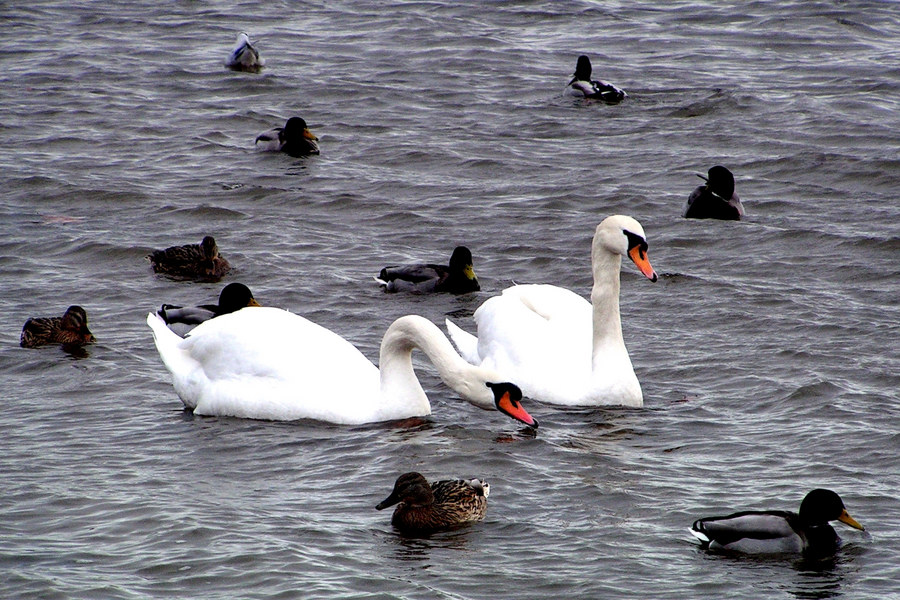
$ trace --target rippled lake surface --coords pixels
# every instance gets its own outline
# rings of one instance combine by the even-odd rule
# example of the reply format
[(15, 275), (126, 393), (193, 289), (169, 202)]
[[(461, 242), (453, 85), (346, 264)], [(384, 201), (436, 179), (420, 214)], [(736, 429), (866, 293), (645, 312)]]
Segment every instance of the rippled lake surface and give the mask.
[[(900, 594), (900, 395), (900, 197), (900, 9), (896, 2), (390, 2), (157, 3), (37, 2), (3, 4), (0, 149), (0, 366), (4, 395), (0, 421), (0, 596), (7, 598), (886, 598)], [(622, 269), (622, 327), (645, 397), (645, 409), (568, 410), (525, 400), (541, 424), (536, 433), (458, 400), (423, 359), (416, 362), (434, 411), (427, 419), (356, 427), (196, 417), (184, 411), (152, 342), (144, 317), (161, 303), (210, 303), (230, 280), (248, 284), (261, 304), (287, 308), (334, 330), (376, 361), (381, 334), (396, 317), (413, 312), (442, 325), (448, 315), (471, 331), (473, 309), (514, 282), (559, 284), (589, 296), (590, 240), (596, 223), (615, 212), (632, 215), (643, 223), (660, 281), (650, 284), (629, 262)], [(813, 487), (834, 488), (868, 532), (838, 526), (845, 545), (830, 561), (744, 560), (703, 553), (686, 532), (694, 518), (745, 508), (795, 508)], [(435, 478), (484, 476), (492, 485), (487, 519), (472, 527), (419, 539), (402, 537), (374, 506), (388, 494), (398, 474), (414, 469)], [(483, 291), (463, 296), (383, 295), (371, 278), (385, 265), (413, 261), (442, 262), (459, 243), (471, 247)], [(198, 241), (211, 233), (236, 270), (221, 283), (186, 283), (153, 276), (145, 257), (153, 249)], [(748, 215), (743, 222), (686, 221), (679, 214), (700, 173), (717, 163), (731, 168)], [(60, 315), (70, 303), (85, 306), (97, 342), (77, 357), (58, 348), (20, 349), (17, 338), (27, 317)], [(301, 115), (320, 138), (321, 156), (302, 159), (253, 151), (257, 133)], [(627, 89), (630, 98), (618, 106), (580, 102), (561, 95), (580, 53), (592, 56), (596, 75)], [(222, 65), (239, 31), (248, 31), (268, 64), (262, 74), (230, 73)]]

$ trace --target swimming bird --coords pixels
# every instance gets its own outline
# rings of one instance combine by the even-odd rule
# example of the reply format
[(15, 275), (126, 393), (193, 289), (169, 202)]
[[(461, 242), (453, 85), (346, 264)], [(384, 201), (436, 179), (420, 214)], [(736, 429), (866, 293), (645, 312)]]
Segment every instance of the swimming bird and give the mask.
[(776, 510), (738, 512), (727, 516), (702, 518), (694, 522), (689, 531), (701, 541), (703, 548), (753, 554), (770, 553), (787, 553), (828, 554), (837, 549), (840, 539), (828, 521), (838, 520), (858, 530), (864, 530), (863, 526), (850, 516), (838, 494), (828, 489), (814, 489), (806, 495), (800, 506), (799, 513)]
[(178, 336), (153, 312), (146, 317), (162, 361), (171, 374), (175, 390), (187, 408), (198, 414), (273, 420), (311, 419), (349, 425), (427, 416), (432, 409), (413, 369), (411, 356), (414, 349), (421, 349), (435, 366), (442, 380), (465, 400), (482, 409), (497, 410), (534, 428), (538, 424), (521, 405), (521, 391), (488, 369), (473, 367), (461, 358), (439, 328), (425, 318), (408, 314), (390, 324), (381, 342), (380, 367), (376, 367), (357, 348), (337, 334), (298, 315), (271, 306), (239, 310), (201, 323), (185, 339)]
[(293, 157), (300, 157), (319, 153), (318, 139), (309, 129), (305, 120), (299, 117), (290, 117), (283, 128), (274, 128), (260, 134), (255, 141), (256, 148), (263, 151), (281, 151)]
[(20, 346), (26, 348), (34, 348), (49, 344), (59, 344), (75, 346), (80, 346), (97, 340), (88, 328), (86, 311), (80, 306), (74, 305), (69, 307), (62, 317), (30, 318), (24, 324), (20, 339)]
[(199, 244), (192, 244), (170, 247), (163, 250), (153, 251), (148, 257), (154, 272), (176, 278), (187, 279), (199, 281), (217, 281), (230, 272), (231, 267), (227, 260), (219, 254), (217, 244), (212, 236), (205, 236)]
[(582, 98), (598, 99), (608, 103), (618, 103), (628, 96), (626, 92), (610, 83), (600, 80), (591, 80), (592, 67), (589, 56), (582, 55), (577, 58), (576, 69), (572, 78), (567, 87), (567, 94)]
[(377, 511), (398, 504), (390, 521), (398, 529), (406, 533), (428, 533), (456, 527), (483, 520), (486, 512), (490, 485), (482, 479), (436, 481), (430, 485), (424, 476), (417, 472), (408, 472), (398, 478), (390, 495), (376, 506)]
[(481, 290), (474, 271), (471, 251), (462, 245), (454, 249), (448, 266), (433, 264), (413, 264), (384, 267), (376, 279), (386, 292), (407, 291), (416, 293), (439, 292), (447, 292), (455, 294), (461, 294)]
[(465, 360), (501, 373), (505, 379), (516, 382), (527, 396), (547, 403), (571, 406), (619, 405), (640, 408), (643, 404), (642, 392), (622, 336), (619, 304), (621, 256), (628, 256), (647, 278), (655, 282), (658, 278), (647, 257), (648, 246), (642, 226), (633, 217), (614, 215), (603, 220), (596, 228), (592, 245), (593, 286), (590, 303), (571, 290), (551, 285), (518, 285), (506, 289), (499, 295), (486, 300), (474, 313), (477, 330), (477, 337), (462, 330), (448, 319), (446, 323), (450, 335)]
[(219, 296), (218, 303), (214, 305), (209, 304), (192, 307), (184, 307), (168, 304), (163, 304), (157, 313), (171, 330), (183, 337), (201, 323), (215, 317), (225, 314), (231, 313), (246, 307), (256, 307), (260, 306), (246, 285), (234, 282), (229, 284), (223, 288)]
[(697, 176), (704, 179), (707, 183), (696, 188), (690, 195), (684, 208), (683, 218), (733, 220), (740, 220), (745, 213), (741, 202), (734, 190), (735, 186), (733, 174), (725, 166), (714, 166), (708, 170), (708, 178), (698, 173)]
[(265, 60), (261, 58), (257, 50), (251, 43), (248, 34), (242, 32), (238, 36), (236, 44), (229, 56), (225, 62), (225, 66), (230, 69), (235, 71), (258, 72), (265, 66)]

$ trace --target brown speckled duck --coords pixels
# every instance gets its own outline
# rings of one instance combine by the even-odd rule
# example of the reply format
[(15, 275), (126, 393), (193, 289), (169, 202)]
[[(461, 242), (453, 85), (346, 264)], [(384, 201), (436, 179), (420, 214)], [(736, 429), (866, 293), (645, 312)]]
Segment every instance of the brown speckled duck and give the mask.
[(88, 328), (86, 311), (80, 306), (74, 305), (69, 307), (62, 317), (29, 318), (24, 325), (20, 340), (20, 345), (25, 348), (35, 348), (43, 345), (58, 344), (78, 346), (94, 342), (95, 338)]
[(431, 484), (419, 472), (410, 472), (399, 476), (391, 494), (375, 507), (378, 511), (398, 503), (391, 520), (393, 526), (406, 533), (428, 533), (451, 528), (482, 520), (486, 513), (489, 484), (481, 479), (437, 481)]
[(153, 251), (148, 257), (154, 272), (176, 278), (200, 281), (217, 281), (230, 272), (231, 267), (227, 260), (219, 254), (217, 244), (212, 236), (205, 236), (199, 244), (191, 244), (180, 246), (175, 246), (160, 250)]

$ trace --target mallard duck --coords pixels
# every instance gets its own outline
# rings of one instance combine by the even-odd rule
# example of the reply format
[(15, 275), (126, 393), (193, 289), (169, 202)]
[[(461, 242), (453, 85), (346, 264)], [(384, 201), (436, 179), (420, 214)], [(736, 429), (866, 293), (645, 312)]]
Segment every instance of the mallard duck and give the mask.
[(492, 371), (469, 365), (455, 352), (451, 343), (434, 324), (420, 316), (409, 315), (395, 320), (383, 336), (380, 353), (380, 368), (371, 363), (355, 346), (333, 332), (293, 313), (276, 308), (258, 307), (223, 315), (200, 324), (185, 339), (172, 332), (158, 315), (151, 313), (146, 317), (163, 363), (172, 375), (174, 387), (185, 406), (197, 414), (273, 420), (311, 419), (349, 425), (427, 416), (432, 408), (413, 370), (411, 352), (418, 347), (429, 357), (443, 381), (464, 399), (482, 409), (497, 410), (534, 428), (538, 424), (521, 405), (521, 390), (505, 382)]
[(482, 479), (436, 481), (430, 485), (423, 475), (417, 472), (408, 472), (398, 478), (390, 495), (376, 506), (377, 511), (397, 504), (391, 520), (392, 524), (401, 531), (408, 533), (428, 533), (451, 528), (483, 520), (486, 512), (490, 485)]
[(683, 213), (683, 218), (733, 220), (740, 220), (745, 213), (741, 202), (735, 191), (735, 183), (733, 175), (725, 166), (714, 166), (708, 170), (708, 178), (698, 173), (697, 176), (705, 180), (706, 184), (697, 187), (690, 195), (685, 206)]
[(212, 236), (205, 236), (199, 244), (192, 244), (170, 247), (163, 250), (153, 251), (148, 257), (154, 272), (172, 277), (202, 281), (217, 281), (230, 272), (231, 267), (227, 260), (219, 254), (217, 244)]
[(58, 344), (80, 346), (97, 340), (88, 328), (86, 311), (80, 306), (74, 305), (69, 307), (62, 317), (30, 318), (24, 324), (20, 340), (21, 347), (28, 348), (34, 348), (49, 344)]
[(648, 246), (642, 226), (632, 217), (616, 215), (607, 218), (597, 226), (592, 245), (592, 266), (594, 282), (590, 302), (568, 289), (550, 285), (518, 285), (506, 289), (499, 295), (486, 300), (474, 313), (478, 337), (462, 330), (448, 319), (446, 323), (451, 337), (463, 357), (471, 363), (502, 373), (505, 379), (517, 382), (527, 397), (553, 404), (573, 406), (619, 405), (639, 408), (643, 405), (642, 392), (622, 336), (619, 303), (621, 256), (628, 256), (647, 278), (655, 282), (658, 278), (647, 257)]
[(386, 292), (407, 291), (416, 293), (439, 292), (446, 292), (461, 294), (480, 290), (480, 286), (474, 272), (472, 254), (468, 248), (459, 245), (452, 253), (448, 266), (433, 264), (413, 264), (384, 267), (376, 279)]
[(215, 317), (225, 314), (231, 313), (246, 307), (256, 307), (260, 306), (246, 285), (239, 283), (231, 283), (224, 287), (219, 296), (218, 303), (214, 305), (203, 305), (192, 307), (184, 307), (167, 304), (163, 304), (157, 313), (170, 329), (182, 337), (201, 323)]
[(283, 128), (274, 128), (259, 135), (255, 141), (256, 148), (263, 151), (281, 151), (293, 157), (300, 157), (319, 153), (318, 139), (309, 129), (304, 119), (297, 117), (290, 117)]
[(850, 516), (838, 494), (828, 489), (815, 489), (808, 493), (800, 505), (799, 513), (777, 510), (738, 512), (727, 516), (702, 518), (694, 522), (690, 530), (701, 542), (703, 548), (755, 554), (764, 553), (796, 553), (827, 554), (833, 552), (839, 546), (840, 539), (828, 521), (838, 520), (858, 530), (864, 530), (863, 526)]
[(265, 66), (265, 60), (261, 58), (257, 50), (251, 43), (248, 34), (242, 32), (238, 35), (236, 44), (225, 62), (225, 66), (230, 69), (237, 71), (258, 72)]
[(598, 99), (608, 103), (619, 103), (627, 96), (626, 92), (610, 83), (600, 80), (591, 80), (592, 67), (589, 56), (582, 55), (577, 58), (576, 69), (572, 78), (567, 87), (567, 94), (582, 98)]

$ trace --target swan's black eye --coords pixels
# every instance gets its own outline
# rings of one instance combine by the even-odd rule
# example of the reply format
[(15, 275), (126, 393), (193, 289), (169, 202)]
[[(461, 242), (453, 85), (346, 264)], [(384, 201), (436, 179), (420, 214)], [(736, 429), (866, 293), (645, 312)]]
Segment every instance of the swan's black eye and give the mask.
[(645, 255), (648, 249), (648, 245), (645, 239), (641, 236), (633, 233), (627, 230), (623, 230), (623, 234), (627, 237), (628, 241), (628, 249), (629, 251), (635, 247), (639, 247), (642, 256)]

